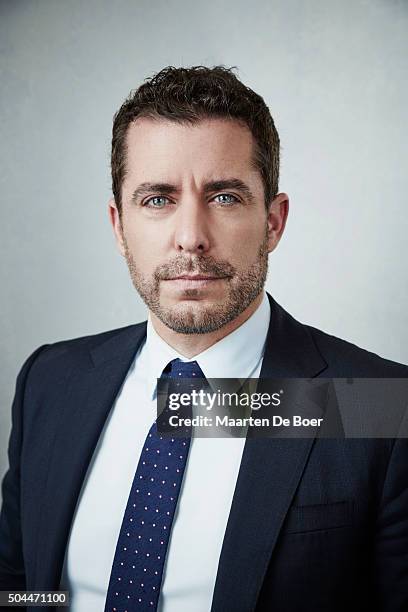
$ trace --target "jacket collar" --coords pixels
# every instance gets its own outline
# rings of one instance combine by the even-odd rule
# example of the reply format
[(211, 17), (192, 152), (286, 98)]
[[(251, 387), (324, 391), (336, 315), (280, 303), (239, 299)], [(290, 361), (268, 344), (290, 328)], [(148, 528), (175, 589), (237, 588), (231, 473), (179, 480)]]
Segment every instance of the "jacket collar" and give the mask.
[(271, 315), (264, 357), (260, 377), (263, 378), (296, 377), (312, 378), (322, 373), (328, 365), (318, 350), (314, 341), (309, 327), (298, 322), (287, 312), (268, 293), (271, 309)]
[[(297, 321), (276, 302), (268, 292), (267, 294), (271, 309), (271, 314), (260, 378), (275, 377), (302, 377), (311, 378), (318, 375), (327, 368), (327, 364), (315, 345), (310, 329)], [(131, 357), (135, 355), (138, 349), (146, 338), (147, 322), (127, 327), (95, 347), (91, 349), (91, 356), (94, 366), (98, 367), (104, 363), (114, 361), (127, 355)]]

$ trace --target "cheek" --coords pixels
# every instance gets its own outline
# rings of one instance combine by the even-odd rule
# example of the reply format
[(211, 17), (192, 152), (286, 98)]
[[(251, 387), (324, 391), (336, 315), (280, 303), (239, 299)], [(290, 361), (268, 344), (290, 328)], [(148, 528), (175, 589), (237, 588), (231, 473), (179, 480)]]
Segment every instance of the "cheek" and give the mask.
[(244, 226), (237, 226), (231, 225), (229, 229), (225, 232), (221, 242), (221, 248), (224, 248), (225, 254), (230, 253), (234, 260), (243, 264), (247, 264), (257, 256), (259, 249), (265, 238), (267, 228), (266, 224), (255, 224), (250, 222)]
[(157, 260), (157, 252), (155, 249), (151, 249), (145, 242), (143, 243), (139, 240), (129, 237), (127, 240), (128, 258), (130, 258), (131, 263), (137, 273), (146, 278), (151, 277), (155, 269), (159, 263)]
[(142, 223), (135, 223), (131, 225), (129, 223), (125, 228), (124, 234), (128, 248), (136, 264), (145, 263), (148, 265), (152, 265), (160, 259), (160, 254), (163, 252), (164, 246), (163, 232), (155, 228), (147, 230)]

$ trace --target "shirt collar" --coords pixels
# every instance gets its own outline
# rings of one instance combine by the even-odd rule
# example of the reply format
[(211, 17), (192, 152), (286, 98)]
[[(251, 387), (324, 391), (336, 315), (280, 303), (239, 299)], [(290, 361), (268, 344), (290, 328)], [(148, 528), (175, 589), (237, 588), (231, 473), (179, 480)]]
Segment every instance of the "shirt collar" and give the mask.
[(161, 338), (155, 330), (149, 315), (147, 323), (147, 333), (145, 347), (145, 353), (148, 375), (147, 380), (149, 396), (154, 399), (156, 395), (157, 378), (160, 378), (164, 368), (170, 361), (177, 358), (184, 362), (196, 361), (207, 379), (234, 378), (240, 378), (245, 379), (252, 376), (264, 352), (264, 347), (269, 325), (271, 311), (267, 295), (263, 291), (263, 299), (256, 310), (242, 325), (219, 341), (199, 354), (189, 359), (181, 355)]

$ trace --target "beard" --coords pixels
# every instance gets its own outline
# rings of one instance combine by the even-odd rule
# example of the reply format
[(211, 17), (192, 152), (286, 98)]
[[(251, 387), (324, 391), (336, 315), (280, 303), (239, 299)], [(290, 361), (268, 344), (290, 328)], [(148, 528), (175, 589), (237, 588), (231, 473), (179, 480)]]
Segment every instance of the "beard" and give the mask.
[[(265, 285), (268, 269), (268, 234), (266, 225), (264, 236), (258, 250), (256, 259), (246, 270), (238, 270), (227, 261), (216, 261), (213, 257), (201, 255), (189, 258), (183, 255), (177, 256), (167, 263), (157, 267), (152, 277), (146, 277), (137, 266), (124, 237), (125, 257), (133, 284), (150, 311), (155, 314), (162, 323), (177, 333), (186, 334), (203, 334), (216, 331), (239, 316), (258, 296)], [(204, 304), (199, 302), (198, 309), (184, 302), (168, 307), (162, 305), (160, 299), (160, 282), (186, 273), (207, 274), (213, 277), (226, 278), (224, 282), (228, 284), (226, 296), (222, 303)], [(200, 289), (184, 289), (183, 298), (198, 299)]]

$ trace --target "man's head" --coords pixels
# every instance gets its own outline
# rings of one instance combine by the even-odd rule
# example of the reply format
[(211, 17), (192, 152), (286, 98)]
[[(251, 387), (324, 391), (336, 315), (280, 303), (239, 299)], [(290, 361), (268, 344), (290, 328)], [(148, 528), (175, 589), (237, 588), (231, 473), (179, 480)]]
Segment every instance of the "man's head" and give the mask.
[(244, 313), (259, 297), (266, 280), (268, 253), (275, 248), (283, 231), (287, 214), (287, 195), (278, 193), (279, 138), (269, 112), (262, 98), (243, 85), (232, 72), (224, 68), (195, 67), (187, 69), (166, 68), (144, 84), (127, 99), (114, 118), (112, 149), (112, 177), (114, 198), (110, 204), (111, 217), (120, 250), (126, 258), (134, 285), (156, 319), (179, 334), (203, 334), (219, 329)]
[(121, 211), (122, 199), (121, 191), (127, 168), (126, 162), (128, 126), (138, 118), (146, 117), (193, 125), (206, 118), (224, 118), (234, 119), (247, 126), (254, 138), (253, 159), (254, 166), (259, 170), (264, 186), (265, 203), (267, 207), (278, 191), (280, 146), (279, 137), (269, 110), (262, 97), (243, 84), (230, 69), (219, 66), (212, 68), (199, 66), (188, 68), (166, 67), (130, 94), (115, 116), (112, 133), (112, 147), (111, 162), (113, 195), (119, 211)]

